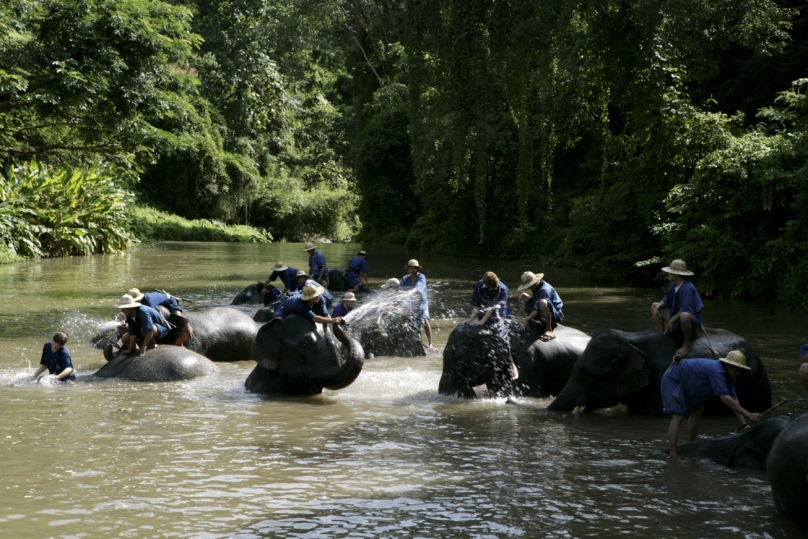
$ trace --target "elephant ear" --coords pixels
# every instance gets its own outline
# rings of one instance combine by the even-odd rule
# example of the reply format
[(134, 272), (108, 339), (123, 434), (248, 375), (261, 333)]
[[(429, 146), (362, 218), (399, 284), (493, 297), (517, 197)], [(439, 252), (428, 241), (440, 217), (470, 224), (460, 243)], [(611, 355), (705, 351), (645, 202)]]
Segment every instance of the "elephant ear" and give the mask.
[(283, 319), (278, 318), (274, 318), (262, 326), (257, 333), (255, 341), (255, 356), (256, 360), (260, 365), (268, 370), (273, 371), (277, 370), (280, 362), (281, 350), (281, 339), (279, 335)]
[(618, 396), (623, 396), (638, 391), (649, 384), (649, 370), (648, 359), (645, 353), (638, 348), (628, 343), (623, 342), (620, 347), (620, 351), (617, 363), (617, 370), (616, 389)]

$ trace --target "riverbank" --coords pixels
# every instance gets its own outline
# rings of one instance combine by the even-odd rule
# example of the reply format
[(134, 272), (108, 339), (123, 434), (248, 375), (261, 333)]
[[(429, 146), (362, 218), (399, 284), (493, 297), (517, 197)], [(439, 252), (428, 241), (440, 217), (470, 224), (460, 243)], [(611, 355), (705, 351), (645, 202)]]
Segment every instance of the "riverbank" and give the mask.
[(130, 226), (131, 236), (137, 241), (184, 241), (268, 243), (272, 240), (272, 236), (268, 231), (245, 225), (227, 225), (220, 221), (206, 219), (190, 220), (171, 214), (147, 207), (132, 205), (127, 208), (127, 214), (130, 218)]

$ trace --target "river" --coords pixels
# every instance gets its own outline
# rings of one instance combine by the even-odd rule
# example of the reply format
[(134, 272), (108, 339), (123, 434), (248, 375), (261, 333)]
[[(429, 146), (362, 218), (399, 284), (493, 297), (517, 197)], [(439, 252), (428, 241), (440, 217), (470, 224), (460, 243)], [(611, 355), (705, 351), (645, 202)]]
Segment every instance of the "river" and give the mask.
[[(628, 416), (622, 407), (591, 414), (552, 414), (543, 410), (551, 400), (519, 399), (520, 407), (498, 399), (464, 400), (437, 396), (442, 357), (371, 359), (353, 386), (310, 398), (266, 397), (246, 393), (243, 383), (255, 363), (221, 364), (220, 374), (184, 383), (147, 384), (93, 379), (92, 373), (104, 364), (101, 351), (91, 349), (88, 341), (98, 327), (117, 312), (111, 306), (133, 285), (145, 290), (161, 287), (192, 301), (189, 310), (227, 304), (242, 287), (267, 276), (275, 260), (305, 269), (308, 260), (301, 244), (239, 244), (169, 243), (143, 247), (127, 254), (28, 261), (0, 268), (0, 414), (0, 463), (0, 535), (11, 538), (142, 537), (254, 538), (265, 537), (716, 537), (802, 537), (806, 535), (776, 513), (765, 473), (690, 461), (671, 462), (654, 454), (666, 446), (667, 419)], [(402, 277), (407, 259), (418, 257), (428, 281), (436, 346), (442, 347), (455, 324), (469, 313), (468, 299), (473, 285), (486, 269), (495, 271), (514, 291), (523, 270), (544, 271), (565, 302), (565, 323), (591, 334), (609, 326), (634, 331), (649, 329), (648, 305), (662, 296), (662, 288), (638, 288), (607, 276), (514, 261), (458, 258), (409, 252), (394, 246), (362, 244), (369, 254), (370, 283), (378, 287), (390, 276)], [(772, 381), (774, 399), (789, 398), (782, 411), (795, 417), (808, 410), (808, 395), (796, 380), (798, 347), (808, 340), (806, 314), (761, 305), (706, 300), (707, 327), (723, 327), (745, 336), (761, 354)], [(30, 382), (44, 344), (57, 329), (68, 329), (78, 383), (52, 386)], [(343, 265), (361, 248), (355, 244), (320, 245), (332, 267)], [(737, 426), (734, 418), (704, 418), (701, 433), (707, 436), (727, 435)]]

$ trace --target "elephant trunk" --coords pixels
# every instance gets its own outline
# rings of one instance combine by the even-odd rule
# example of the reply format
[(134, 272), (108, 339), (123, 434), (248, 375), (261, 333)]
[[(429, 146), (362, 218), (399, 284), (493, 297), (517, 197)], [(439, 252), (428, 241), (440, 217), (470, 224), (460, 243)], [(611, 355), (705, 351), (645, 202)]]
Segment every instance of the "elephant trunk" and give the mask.
[(347, 336), (338, 326), (334, 325), (333, 328), (335, 336), (348, 352), (343, 353), (335, 347), (336, 362), (339, 367), (323, 375), (313, 379), (315, 383), (330, 390), (336, 390), (344, 388), (348, 386), (354, 382), (361, 372), (364, 361), (364, 352), (361, 345), (354, 339)]
[(577, 387), (569, 381), (563, 389), (547, 408), (548, 411), (565, 412), (569, 412), (574, 411), (575, 407), (587, 404), (585, 397)]

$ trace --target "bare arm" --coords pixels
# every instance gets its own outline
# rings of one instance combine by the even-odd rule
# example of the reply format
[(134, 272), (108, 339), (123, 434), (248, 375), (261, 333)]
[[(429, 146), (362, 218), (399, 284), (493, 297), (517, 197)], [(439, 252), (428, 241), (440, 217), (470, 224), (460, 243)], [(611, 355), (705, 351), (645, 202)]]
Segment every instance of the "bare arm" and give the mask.
[(738, 417), (740, 422), (744, 423), (748, 421), (758, 421), (763, 417), (759, 414), (749, 412), (740, 406), (739, 402), (728, 395), (721, 395), (720, 398), (723, 403)]
[(34, 373), (33, 378), (35, 379), (47, 369), (47, 366), (45, 365), (40, 365), (39, 369)]
[(65, 377), (72, 373), (75, 370), (71, 367), (66, 367), (62, 372), (57, 375), (54, 379), (56, 381), (60, 380)]

